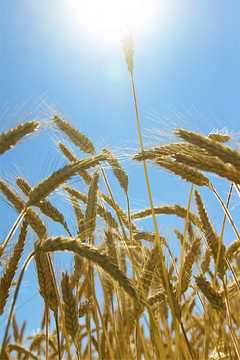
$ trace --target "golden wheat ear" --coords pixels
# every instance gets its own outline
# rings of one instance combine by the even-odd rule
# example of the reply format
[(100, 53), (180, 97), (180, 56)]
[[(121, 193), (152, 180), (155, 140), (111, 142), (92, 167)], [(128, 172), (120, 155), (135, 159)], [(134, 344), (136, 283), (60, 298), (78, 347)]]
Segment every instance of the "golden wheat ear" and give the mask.
[(7, 132), (3, 132), (0, 136), (0, 154), (2, 154), (8, 150), (12, 148), (18, 143), (20, 139), (30, 134), (35, 131), (39, 125), (39, 122), (35, 121), (27, 121), (27, 122), (17, 125), (15, 128), (11, 129)]

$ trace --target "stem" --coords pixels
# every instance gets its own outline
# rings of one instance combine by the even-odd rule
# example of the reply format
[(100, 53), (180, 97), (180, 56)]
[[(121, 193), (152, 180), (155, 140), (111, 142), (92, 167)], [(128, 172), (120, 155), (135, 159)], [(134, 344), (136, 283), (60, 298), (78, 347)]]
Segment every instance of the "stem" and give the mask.
[[(145, 160), (143, 160), (144, 171), (145, 175), (148, 193), (151, 209), (154, 224), (157, 242), (158, 244), (161, 264), (162, 264), (164, 278), (166, 285), (166, 289), (168, 297), (170, 307), (172, 312), (172, 316), (175, 330), (177, 330), (176, 321), (175, 311), (172, 296), (170, 289), (170, 286), (167, 271), (165, 266), (163, 252), (161, 246), (157, 223), (155, 214), (154, 209), (152, 198), (149, 181), (147, 169)], [(139, 137), (141, 150), (142, 152), (144, 151), (142, 138), (139, 117), (137, 103), (135, 87), (134, 83), (133, 72), (130, 72), (131, 78), (133, 95), (134, 99), (135, 110), (137, 122), (138, 130)], [(178, 336), (176, 336), (176, 339), (178, 339)]]

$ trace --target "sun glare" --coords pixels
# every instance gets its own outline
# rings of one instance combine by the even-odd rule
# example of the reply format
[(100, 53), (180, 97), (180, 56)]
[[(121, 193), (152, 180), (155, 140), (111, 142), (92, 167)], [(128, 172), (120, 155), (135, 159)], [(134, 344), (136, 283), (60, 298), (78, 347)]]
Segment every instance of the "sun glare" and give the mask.
[(126, 29), (130, 29), (135, 34), (143, 30), (149, 18), (151, 8), (150, 3), (154, 0), (77, 0), (77, 9), (80, 25), (84, 27), (94, 35), (108, 41), (114, 41), (118, 40)]

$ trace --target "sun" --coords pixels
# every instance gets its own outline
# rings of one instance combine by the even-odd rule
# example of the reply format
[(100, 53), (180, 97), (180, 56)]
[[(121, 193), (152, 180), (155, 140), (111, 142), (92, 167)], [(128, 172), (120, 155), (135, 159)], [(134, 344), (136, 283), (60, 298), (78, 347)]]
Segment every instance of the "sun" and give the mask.
[(130, 29), (134, 35), (144, 29), (149, 18), (152, 0), (76, 0), (76, 9), (77, 13), (76, 15), (80, 24), (95, 36), (106, 41), (115, 41), (120, 39), (122, 34), (126, 29)]

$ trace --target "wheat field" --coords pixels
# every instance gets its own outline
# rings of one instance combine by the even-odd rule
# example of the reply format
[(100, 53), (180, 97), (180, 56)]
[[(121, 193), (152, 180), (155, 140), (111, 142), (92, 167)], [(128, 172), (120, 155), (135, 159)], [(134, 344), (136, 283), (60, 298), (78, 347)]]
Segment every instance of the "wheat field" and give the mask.
[[(129, 194), (129, 177), (120, 160), (107, 147), (99, 151), (91, 140), (57, 112), (51, 111), (51, 118), (45, 125), (53, 130), (57, 139), (57, 157), (65, 157), (65, 165), (34, 183), (16, 171), (10, 180), (1, 176), (0, 185), (2, 206), (10, 205), (18, 215), (7, 236), (1, 240), (0, 315), (7, 316), (0, 355), (0, 359), (138, 359), (240, 359), (239, 325), (240, 287), (240, 235), (231, 213), (232, 194), (240, 196), (240, 160), (239, 143), (228, 134), (212, 133), (207, 136), (178, 127), (170, 136), (171, 140), (147, 148), (143, 147), (133, 74), (134, 47), (131, 37), (127, 37), (123, 45), (123, 51), (131, 79), (140, 143), (140, 147), (130, 159), (130, 164), (143, 166), (150, 204), (137, 211), (132, 210)], [(36, 312), (41, 318), (41, 330), (33, 334), (25, 334), (26, 323), (18, 324), (14, 312), (17, 296), (23, 284), (24, 273), (30, 261), (34, 263), (37, 284), (44, 306), (44, 313)], [(148, 176), (149, 164), (177, 176), (178, 182), (187, 181), (191, 187), (187, 207), (177, 203), (154, 207)], [(0, 135), (0, 154), (3, 158), (6, 153), (27, 137), (32, 141), (31, 135), (41, 136), (41, 119), (21, 122)], [(216, 228), (201, 195), (203, 190), (216, 197), (223, 219), (220, 233)], [(179, 246), (173, 248), (173, 243), (167, 235), (158, 230), (157, 217), (170, 215), (183, 225), (182, 230), (171, 222), (171, 229)], [(116, 178), (125, 208), (118, 203), (108, 175), (110, 170)], [(211, 178), (218, 178), (223, 184), (228, 197), (225, 204)], [(70, 266), (61, 268), (56, 261), (55, 252), (67, 254)], [(57, 223), (58, 235), (52, 236), (51, 223)], [(66, 203), (70, 206), (73, 215), (70, 220), (66, 213)], [(225, 236), (226, 224), (230, 224), (232, 237)], [(151, 231), (146, 224), (150, 216), (153, 222)], [(54, 205), (49, 196), (53, 193), (57, 193)], [(73, 150), (78, 149), (78, 156)]]
[[(207, 136), (180, 128), (175, 129), (171, 142), (137, 151), (129, 162), (151, 164), (176, 175), (179, 181), (191, 182), (191, 191), (187, 208), (177, 203), (145, 209), (132, 212), (128, 192), (129, 180), (126, 172), (117, 157), (108, 149), (96, 150), (93, 142), (67, 121), (59, 114), (53, 114), (48, 126), (52, 127), (58, 137), (58, 155), (66, 157), (66, 165), (52, 173), (37, 184), (32, 184), (25, 178), (17, 175), (13, 182), (1, 177), (0, 184), (2, 200), (13, 207), (19, 215), (8, 236), (1, 240), (0, 315), (7, 314), (8, 319), (1, 349), (1, 359), (220, 359), (240, 359), (239, 324), (239, 308), (240, 236), (229, 209), (232, 192), (240, 193), (240, 155), (236, 142), (229, 134), (212, 133)], [(25, 325), (19, 326), (14, 315), (14, 306), (28, 262), (34, 262), (39, 291), (44, 303), (42, 318), (41, 332), (34, 334), (24, 334)], [(24, 121), (0, 136), (0, 151), (2, 157), (28, 135), (42, 136), (39, 130), (42, 121)], [(154, 231), (146, 231), (145, 220), (152, 216), (156, 217), (163, 215), (173, 215), (182, 221), (184, 232), (171, 225), (179, 245), (178, 253), (174, 252), (168, 237)], [(220, 234), (216, 231), (200, 194), (204, 188), (218, 199), (224, 218)], [(126, 211), (117, 203), (107, 174), (110, 168), (117, 180), (126, 203)], [(55, 252), (69, 252), (73, 266), (66, 269), (59, 269), (54, 260)], [(225, 204), (210, 180), (213, 175), (221, 179), (228, 192), (228, 199)], [(64, 201), (72, 207), (74, 218), (69, 224), (64, 213)], [(225, 245), (224, 229), (227, 221), (232, 227), (232, 239)], [(33, 245), (24, 263), (21, 260), (29, 236)], [(52, 221), (58, 223), (59, 236), (51, 236), (49, 228)], [(57, 190), (58, 205), (54, 206), (47, 197)], [(82, 155), (79, 159), (72, 150), (76, 146)], [(84, 186), (85, 192), (80, 188), (78, 178)], [(49, 327), (50, 319), (54, 320), (54, 326)], [(103, 191), (99, 184), (105, 184)]]

